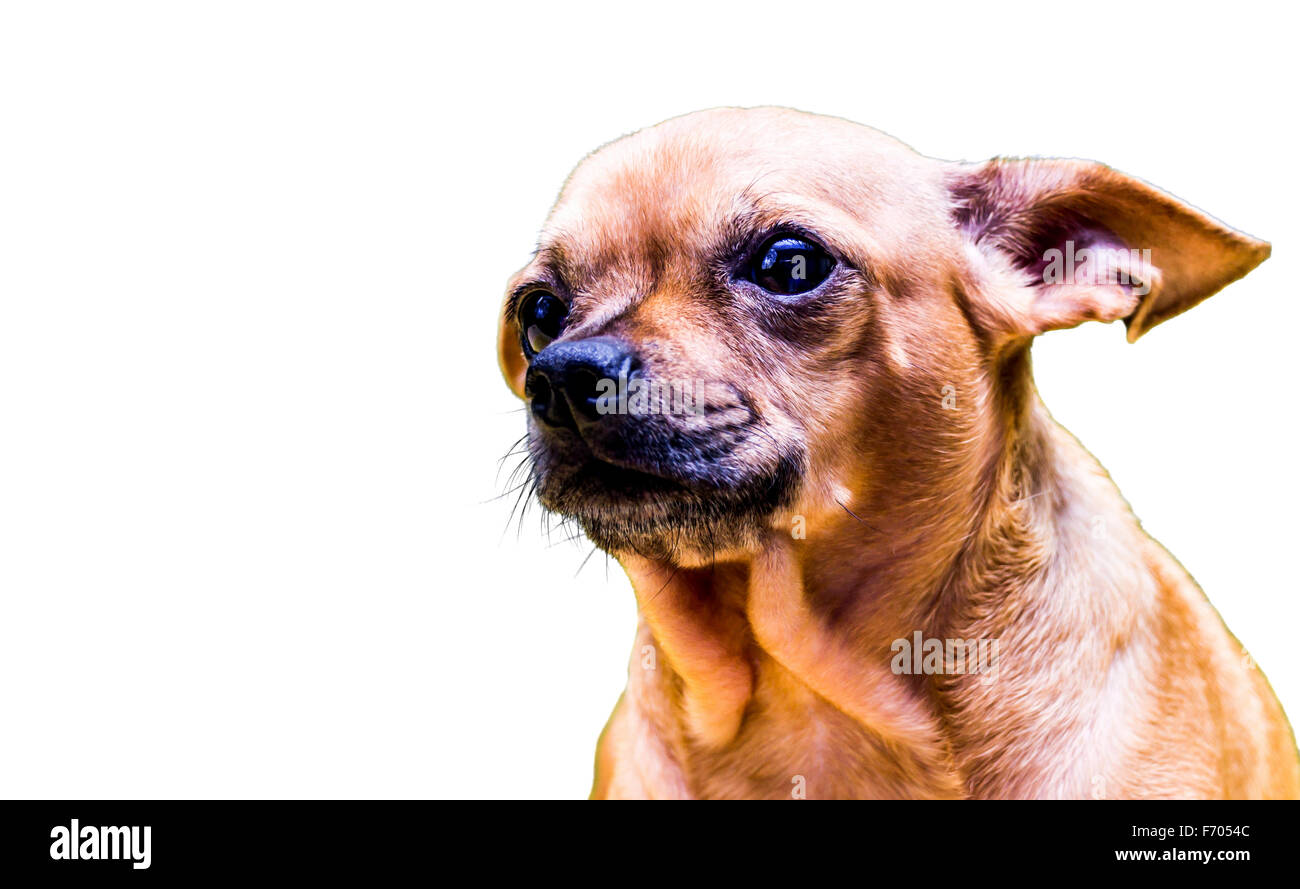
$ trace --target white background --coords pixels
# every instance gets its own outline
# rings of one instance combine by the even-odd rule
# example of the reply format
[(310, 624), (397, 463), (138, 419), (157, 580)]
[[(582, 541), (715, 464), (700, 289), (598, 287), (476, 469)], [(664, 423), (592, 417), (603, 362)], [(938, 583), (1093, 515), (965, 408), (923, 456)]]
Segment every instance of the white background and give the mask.
[(495, 318), (506, 278), (526, 260), (545, 212), (570, 168), (589, 150), (623, 133), (689, 110), (722, 104), (784, 104), (870, 123), (939, 158), (1037, 154), (1094, 157), (1151, 181), (1274, 245), (1274, 257), (1245, 280), (1130, 346), (1118, 324), (1052, 334), (1035, 348), (1038, 383), (1048, 406), (1107, 466), (1149, 530), (1186, 564), (1271, 679), (1293, 717), (1300, 716), (1295, 446), (1298, 252), (1294, 24), (1277, 8), (1238, 2), (1200, 13), (1190, 4), (995, 8), (687, 2), (505, 8), (474, 4), (29, 4), (0, 18), (0, 794), (6, 797), (585, 796), (596, 737), (623, 684), (635, 613), (626, 580), (598, 554), (575, 576), (589, 546), (545, 541), (535, 511), (515, 530), (495, 467), (525, 423), (495, 369)]

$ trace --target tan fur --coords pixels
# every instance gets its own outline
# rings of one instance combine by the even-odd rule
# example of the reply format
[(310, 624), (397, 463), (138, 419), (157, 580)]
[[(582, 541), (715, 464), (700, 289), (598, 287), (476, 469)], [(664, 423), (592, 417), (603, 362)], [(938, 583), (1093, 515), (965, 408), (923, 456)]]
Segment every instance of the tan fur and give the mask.
[[(565, 336), (616, 335), (649, 348), (660, 373), (727, 381), (748, 395), (763, 423), (763, 435), (733, 446), (740, 460), (770, 462), (773, 449), (797, 443), (808, 456), (795, 500), (769, 517), (765, 531), (719, 552), (702, 539), (675, 540), (669, 557), (616, 552), (636, 590), (641, 622), (626, 689), (599, 743), (593, 798), (788, 797), (798, 787), (810, 798), (913, 797), (1300, 797), (1300, 766), (1291, 729), (1266, 682), (1182, 567), (1144, 532), (1097, 461), (1051, 419), (1034, 391), (1028, 354), (1033, 335), (1090, 320), (1126, 320), (1132, 339), (1242, 276), (1267, 256), (1267, 245), (1227, 228), (1152, 187), (1095, 163), (1039, 160), (962, 165), (932, 160), (865, 126), (781, 109), (722, 109), (675, 119), (602, 148), (575, 170), (547, 222), (537, 258), (511, 281), (512, 290), (560, 267), (575, 292)], [(738, 216), (751, 226), (797, 224), (817, 234), (848, 269), (826, 323), (805, 337), (776, 337), (731, 307), (707, 300), (707, 246)], [(1134, 274), (1151, 286), (1148, 295), (1112, 285), (1042, 285), (1028, 269), (1035, 252), (1062, 232), (1092, 232), (1153, 254)], [(917, 631), (929, 638), (998, 639), (996, 674), (895, 675), (890, 644)], [(526, 368), (514, 317), (505, 316), (500, 341), (502, 371), (520, 395)]]

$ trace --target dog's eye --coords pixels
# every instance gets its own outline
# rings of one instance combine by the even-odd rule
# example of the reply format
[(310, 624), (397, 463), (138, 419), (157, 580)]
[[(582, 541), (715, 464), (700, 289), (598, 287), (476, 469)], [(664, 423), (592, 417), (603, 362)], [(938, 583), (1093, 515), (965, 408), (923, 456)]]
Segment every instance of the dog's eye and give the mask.
[(530, 360), (560, 335), (567, 313), (567, 308), (563, 301), (553, 294), (544, 290), (536, 290), (526, 295), (521, 303), (519, 314), (519, 324), (523, 334), (523, 346), (526, 356)]
[(767, 242), (760, 250), (750, 265), (749, 272), (750, 280), (770, 293), (787, 296), (803, 294), (814, 289), (829, 277), (835, 266), (835, 260), (821, 247), (805, 239), (789, 235), (778, 235)]

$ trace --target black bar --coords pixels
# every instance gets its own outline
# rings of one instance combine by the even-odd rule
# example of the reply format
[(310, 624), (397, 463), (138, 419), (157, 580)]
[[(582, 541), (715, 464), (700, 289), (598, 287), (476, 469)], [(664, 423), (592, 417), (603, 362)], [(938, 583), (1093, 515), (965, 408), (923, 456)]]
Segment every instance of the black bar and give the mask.
[[(1046, 873), (1109, 871), (1179, 872), (1196, 866), (1227, 874), (1258, 865), (1291, 868), (1297, 808), (1280, 803), (1098, 802), (947, 803), (866, 802), (851, 806), (817, 806), (800, 812), (729, 808), (725, 813), (696, 806), (657, 810), (624, 808), (615, 813), (574, 804), (562, 813), (545, 804), (448, 802), (64, 801), (0, 804), (0, 876), (20, 875), (41, 880), (66, 878), (95, 885), (199, 877), (293, 876), (354, 877), (446, 876), (465, 863), (498, 877), (517, 868), (540, 877), (578, 877), (599, 857), (614, 856), (629, 873), (697, 874), (701, 855), (709, 868), (745, 868), (767, 860), (775, 867), (855, 869), (866, 879), (878, 863), (887, 861), (933, 875), (1014, 872), (1023, 867), (1051, 867)], [(116, 859), (52, 858), (61, 830), (70, 830), (75, 818), (78, 828), (150, 827), (148, 868), (136, 867), (135, 846)], [(92, 853), (106, 834), (93, 829)], [(1152, 852), (1153, 860), (1120, 860)], [(1245, 860), (1224, 859), (1243, 852)]]

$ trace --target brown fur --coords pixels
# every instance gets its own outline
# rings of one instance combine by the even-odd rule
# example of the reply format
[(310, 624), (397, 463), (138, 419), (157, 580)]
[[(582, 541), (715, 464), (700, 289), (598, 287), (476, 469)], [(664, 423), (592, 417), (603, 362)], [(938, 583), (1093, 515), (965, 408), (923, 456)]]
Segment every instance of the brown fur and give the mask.
[[(781, 109), (722, 109), (680, 117), (611, 144), (586, 159), (570, 178), (544, 229), (537, 257), (511, 281), (512, 294), (534, 281), (567, 288), (571, 305), (565, 338), (612, 334), (643, 347), (656, 374), (725, 382), (721, 413), (749, 404), (760, 429), (727, 441), (726, 458), (743, 467), (771, 467), (781, 452), (804, 454), (797, 490), (758, 527), (688, 523), (669, 533), (651, 521), (639, 538), (611, 547), (631, 577), (641, 616), (628, 684), (599, 743), (593, 797), (787, 797), (799, 786), (811, 797), (1300, 797), (1300, 762), (1282, 707), (1190, 577), (1139, 525), (1105, 472), (1047, 413), (1033, 387), (1028, 349), (1034, 335), (1087, 320), (1126, 320), (1131, 340), (1213, 293), (1265, 259), (1269, 247), (1212, 220), (1160, 191), (1096, 163), (1042, 160), (963, 165), (932, 160), (867, 127)], [(793, 224), (812, 233), (841, 260), (834, 286), (816, 310), (775, 316), (753, 296), (717, 284), (716, 251), (748, 232)], [(1068, 236), (1152, 250), (1150, 261), (1131, 271), (1152, 289), (1145, 296), (1121, 285), (1042, 284), (1033, 262)], [(890, 643), (920, 630), (926, 638), (998, 639), (997, 674), (895, 675)], [(513, 313), (501, 325), (500, 358), (508, 383), (522, 397), (526, 366)], [(602, 505), (615, 523), (655, 516), (654, 505)], [(542, 501), (561, 512), (583, 511), (546, 479), (542, 460)], [(723, 436), (721, 425), (693, 431)]]

